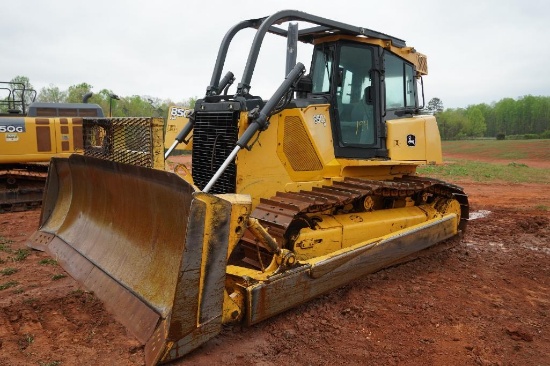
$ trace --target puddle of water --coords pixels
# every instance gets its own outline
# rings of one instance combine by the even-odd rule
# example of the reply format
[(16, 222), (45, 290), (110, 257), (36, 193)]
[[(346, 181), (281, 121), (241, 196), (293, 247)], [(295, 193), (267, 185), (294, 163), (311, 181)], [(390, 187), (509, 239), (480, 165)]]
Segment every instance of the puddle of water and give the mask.
[(469, 220), (473, 220), (483, 218), (488, 216), (491, 212), (492, 211), (484, 210), (477, 210), (479, 211), (474, 211), (469, 213)]

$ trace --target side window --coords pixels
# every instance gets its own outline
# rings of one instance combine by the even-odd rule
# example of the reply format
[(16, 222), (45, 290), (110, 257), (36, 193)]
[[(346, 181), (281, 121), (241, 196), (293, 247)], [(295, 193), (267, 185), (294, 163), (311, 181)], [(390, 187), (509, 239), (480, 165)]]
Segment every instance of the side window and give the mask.
[(406, 63), (405, 61), (390, 53), (386, 52), (384, 59), (385, 67), (385, 79), (386, 101), (386, 109), (396, 109), (408, 107), (416, 107), (416, 102), (415, 87), (414, 70), (411, 64)]
[(405, 105), (404, 95), (403, 64), (402, 60), (392, 54), (386, 53), (385, 58), (385, 68), (386, 104), (387, 109), (403, 108)]

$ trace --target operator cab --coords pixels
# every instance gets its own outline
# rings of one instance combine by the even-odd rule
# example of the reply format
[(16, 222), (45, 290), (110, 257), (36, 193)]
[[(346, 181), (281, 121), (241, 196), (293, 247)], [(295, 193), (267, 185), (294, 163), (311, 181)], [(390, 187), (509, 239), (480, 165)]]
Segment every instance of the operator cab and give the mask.
[[(188, 137), (193, 131), (192, 168), (193, 181), (201, 189), (208, 189), (210, 193), (236, 193), (237, 167), (234, 159), (240, 148), (250, 149), (259, 139), (259, 134), (269, 126), (269, 117), (287, 109), (299, 109), (304, 112), (308, 107), (329, 106), (328, 113), (331, 129), (325, 138), (331, 134), (335, 158), (364, 160), (369, 159), (390, 160), (390, 153), (386, 144), (387, 136), (386, 121), (419, 114), (417, 84), (413, 81), (428, 73), (426, 57), (407, 45), (404, 40), (362, 27), (358, 27), (292, 10), (284, 10), (265, 18), (245, 20), (237, 24), (228, 31), (221, 43), (211, 79), (204, 98), (197, 100), (188, 123), (177, 136), (173, 146), (184, 141), (188, 143)], [(252, 78), (264, 37), (268, 33), (287, 38), (287, 49), (286, 78), (269, 100), (250, 94)], [(228, 94), (228, 89), (236, 79), (230, 70), (222, 78), (222, 72), (231, 41), (238, 32), (250, 28), (257, 29), (240, 81), (234, 94)], [(313, 55), (309, 75), (303, 76), (306, 68), (300, 63), (296, 63), (297, 42), (313, 44)], [(312, 27), (299, 30), (290, 24), (287, 31), (277, 25), (293, 21), (309, 23)], [(240, 118), (243, 112), (247, 112), (248, 126), (239, 138)], [(309, 118), (321, 117), (325, 120), (325, 115), (317, 114)], [(300, 171), (314, 171), (319, 169), (301, 169)]]
[[(227, 32), (220, 48), (210, 83), (204, 100), (199, 100), (199, 107), (207, 109), (219, 108), (202, 103), (213, 103), (223, 100), (241, 101), (244, 110), (263, 104), (262, 99), (256, 100), (249, 94), (252, 76), (265, 33), (275, 34), (287, 38), (287, 74), (296, 61), (297, 42), (314, 45), (312, 62), (307, 82), (299, 82), (296, 90), (298, 98), (287, 100), (288, 104), (300, 108), (319, 103), (330, 104), (330, 114), (335, 156), (339, 158), (369, 158), (390, 159), (386, 143), (386, 121), (419, 114), (421, 108), (416, 80), (427, 74), (427, 57), (408, 46), (404, 40), (363, 27), (359, 27), (291, 10), (285, 10), (266, 18), (248, 20), (237, 24)], [(227, 89), (235, 79), (231, 71), (222, 79), (222, 70), (230, 43), (237, 32), (247, 28), (258, 29), (250, 50), (241, 81), (233, 98), (227, 96)], [(302, 21), (315, 26), (299, 30), (289, 25), (288, 31), (275, 25), (294, 21)]]
[(333, 131), (335, 153), (337, 157), (348, 158), (387, 158), (385, 121), (398, 118), (406, 114), (412, 114), (418, 110), (418, 95), (414, 76), (415, 72), (413, 64), (376, 45), (363, 42), (354, 42), (342, 40), (317, 45), (314, 50), (311, 69), (312, 87), (312, 95), (326, 95), (331, 101), (331, 116)]

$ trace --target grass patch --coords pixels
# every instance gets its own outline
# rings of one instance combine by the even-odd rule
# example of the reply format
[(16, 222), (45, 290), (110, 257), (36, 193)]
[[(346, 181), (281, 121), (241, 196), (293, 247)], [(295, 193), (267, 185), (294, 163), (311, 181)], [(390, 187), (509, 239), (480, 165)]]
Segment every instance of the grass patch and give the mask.
[(525, 164), (521, 163), (512, 162), (507, 165), (510, 167), (521, 168), (525, 168), (529, 167)]
[(47, 258), (39, 261), (39, 264), (42, 265), (57, 265), (57, 261), (51, 258)]
[(10, 281), (3, 284), (0, 284), (0, 290), (4, 290), (9, 288), (14, 287), (18, 285), (18, 282), (14, 281)]
[(24, 335), (23, 338), (18, 341), (18, 342), (20, 349), (24, 350), (34, 342), (34, 336), (35, 335), (28, 333)]
[(18, 269), (9, 267), (2, 270), (0, 270), (0, 273), (4, 276), (12, 275), (18, 271)]
[(54, 281), (67, 277), (67, 275), (65, 274), (56, 274), (52, 276), (52, 280)]
[(15, 261), (22, 261), (26, 259), (30, 254), (30, 251), (27, 249), (18, 249), (15, 253), (15, 257), (12, 259)]
[(0, 244), (0, 251), (8, 253), (11, 253), (12, 251), (12, 250), (9, 246), (4, 244)]
[(14, 242), (13, 241), (6, 239), (0, 236), (0, 251), (8, 253), (11, 253), (12, 251), (10, 244)]
[(0, 236), (0, 245), (6, 244), (10, 244), (14, 242), (13, 241), (2, 236)]
[(37, 302), (39, 300), (35, 298), (27, 298), (29, 299), (24, 299), (23, 302), (25, 304), (32, 304)]
[(550, 161), (550, 140), (461, 140), (459, 141), (442, 141), (443, 153), (463, 155), (471, 155), (473, 160), (477, 158), (481, 158), (503, 160), (517, 160), (521, 159)]
[(512, 183), (546, 183), (550, 182), (550, 169), (534, 168), (529, 167), (525, 164), (511, 163), (507, 165), (487, 163), (467, 160), (458, 160), (444, 165), (432, 166), (419, 166), (418, 171), (420, 175), (432, 177), (450, 181), (470, 180), (480, 182), (487, 182), (496, 181)]
[(42, 366), (58, 366), (62, 364), (62, 363), (63, 362), (55, 360), (57, 361), (51, 361), (47, 362), (43, 361), (40, 361), (39, 365)]

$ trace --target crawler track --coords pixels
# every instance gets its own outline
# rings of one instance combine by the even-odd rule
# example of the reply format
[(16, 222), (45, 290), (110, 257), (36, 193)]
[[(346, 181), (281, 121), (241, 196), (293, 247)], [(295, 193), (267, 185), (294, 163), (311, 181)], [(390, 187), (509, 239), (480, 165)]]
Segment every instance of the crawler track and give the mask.
[(42, 199), (47, 173), (48, 165), (38, 164), (31, 164), (27, 165), (13, 165), (0, 167), (0, 213), (31, 210), (41, 206)]
[[(315, 187), (310, 191), (290, 192), (279, 192), (273, 197), (266, 199), (261, 199), (260, 203), (250, 215), (259, 220), (281, 247), (285, 247), (288, 240), (291, 240), (292, 234), (295, 229), (305, 226), (308, 219), (306, 214), (321, 213), (357, 212), (369, 210), (368, 202), (384, 200), (390, 202), (396, 199), (402, 199), (409, 198), (417, 201), (422, 197), (428, 201), (437, 197), (454, 198), (461, 204), (461, 214), (460, 229), (465, 230), (469, 214), (468, 199), (462, 188), (437, 179), (414, 176), (406, 176), (389, 181), (381, 181), (356, 178), (346, 178), (340, 182), (334, 182), (331, 186)], [(248, 263), (258, 262), (254, 259), (258, 257), (258, 245), (251, 235), (246, 234), (243, 240), (243, 244)]]

